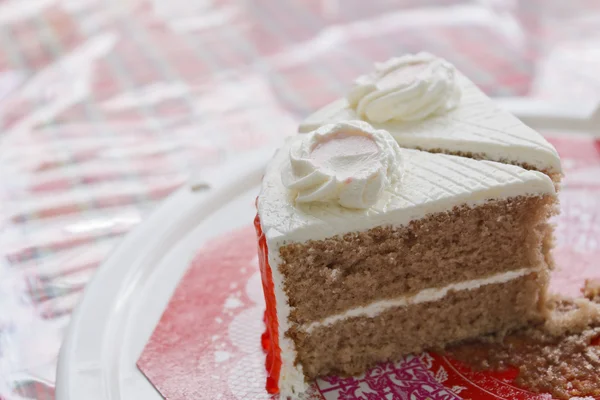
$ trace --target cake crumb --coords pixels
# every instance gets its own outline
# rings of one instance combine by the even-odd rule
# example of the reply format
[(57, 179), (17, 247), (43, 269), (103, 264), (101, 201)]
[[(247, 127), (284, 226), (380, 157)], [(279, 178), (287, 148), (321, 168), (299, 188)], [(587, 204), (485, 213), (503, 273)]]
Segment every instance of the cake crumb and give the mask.
[(585, 284), (582, 290), (584, 297), (593, 302), (600, 304), (600, 279), (586, 279)]
[(515, 384), (537, 393), (549, 393), (559, 399), (587, 398), (600, 396), (600, 348), (600, 281), (588, 281), (582, 291), (585, 297), (573, 299), (556, 296), (551, 296), (548, 301), (549, 317), (544, 324), (518, 331), (508, 335), (495, 335), (474, 342), (464, 343), (446, 349), (447, 354), (477, 370), (505, 370), (509, 368), (516, 368), (518, 373)]

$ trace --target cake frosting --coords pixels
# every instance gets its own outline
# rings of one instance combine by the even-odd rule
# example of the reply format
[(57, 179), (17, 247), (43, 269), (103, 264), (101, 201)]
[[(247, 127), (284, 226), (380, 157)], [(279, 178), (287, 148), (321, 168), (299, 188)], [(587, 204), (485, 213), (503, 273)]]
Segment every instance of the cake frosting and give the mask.
[(385, 188), (396, 184), (401, 178), (402, 172), (399, 146), (387, 131), (375, 129), (363, 121), (348, 121), (324, 126), (294, 142), (290, 147), (289, 154), (290, 162), (283, 165), (282, 172), (282, 183), (293, 192), (297, 203), (328, 202), (333, 201), (344, 207), (363, 209), (375, 204)]
[[(287, 296), (283, 290), (284, 284), (284, 278), (277, 266), (280, 265), (281, 260), (278, 251), (269, 251), (268, 258), (269, 265), (271, 265), (275, 296), (277, 307), (278, 335), (281, 358), (281, 366), (278, 385), (279, 386), (280, 398), (285, 399), (289, 396), (290, 397), (296, 398), (299, 393), (303, 393), (308, 389), (308, 385), (305, 380), (302, 366), (295, 363), (297, 354), (292, 340), (284, 334), (290, 329), (289, 318), (291, 310)], [(279, 249), (271, 246), (267, 237), (267, 247), (273, 249)]]
[[(445, 153), (466, 155), (489, 160), (526, 166), (550, 174), (561, 174), (560, 158), (553, 146), (538, 133), (524, 124), (509, 112), (501, 109), (472, 82), (458, 71), (452, 69), (454, 75), (441, 67), (444, 73), (434, 74), (446, 89), (433, 96), (425, 95), (418, 98), (414, 110), (436, 110), (431, 113), (412, 111), (413, 101), (409, 106), (406, 102), (393, 100), (405, 85), (406, 78), (401, 75), (390, 75), (400, 82), (386, 84), (397, 89), (386, 96), (380, 95), (386, 92), (384, 86), (373, 84), (386, 68), (380, 66), (371, 78), (359, 78), (347, 97), (339, 99), (317, 111), (302, 122), (299, 129), (303, 133), (312, 131), (323, 125), (340, 121), (360, 119), (370, 122), (375, 128), (388, 130), (401, 147), (412, 148)], [(421, 54), (410, 59), (421, 57), (437, 59), (433, 56)], [(445, 66), (447, 62), (437, 58), (439, 65)], [(389, 64), (403, 64), (393, 60)], [(417, 76), (424, 71), (416, 71)]]
[(391, 59), (383, 63), (376, 63), (374, 72), (357, 78), (347, 97), (349, 105), (355, 110), (358, 116), (370, 122), (381, 123), (392, 121), (409, 121), (420, 120), (434, 114), (442, 114), (456, 107), (460, 101), (461, 89), (458, 83), (454, 66), (446, 61), (427, 53), (420, 53)]

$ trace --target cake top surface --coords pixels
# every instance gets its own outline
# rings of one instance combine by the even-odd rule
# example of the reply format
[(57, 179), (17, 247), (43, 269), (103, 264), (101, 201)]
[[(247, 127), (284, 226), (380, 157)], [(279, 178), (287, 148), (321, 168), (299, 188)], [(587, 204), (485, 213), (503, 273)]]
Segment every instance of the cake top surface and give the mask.
[[(538, 171), (529, 171), (517, 166), (442, 154), (434, 154), (417, 150), (396, 148), (392, 151), (394, 162), (390, 164), (375, 157), (381, 165), (373, 169), (386, 176), (379, 183), (379, 190), (370, 203), (361, 202), (357, 208), (355, 203), (343, 205), (340, 201), (340, 191), (346, 183), (345, 179), (337, 180), (338, 189), (326, 197), (313, 197), (303, 202), (303, 187), (294, 186), (293, 164), (298, 158), (298, 149), (308, 146), (314, 149), (317, 131), (306, 135), (300, 135), (290, 138), (276, 154), (266, 170), (257, 204), (262, 226), (268, 241), (280, 245), (286, 242), (301, 242), (313, 239), (318, 240), (344, 233), (367, 230), (382, 225), (401, 226), (432, 213), (448, 211), (456, 206), (482, 204), (489, 200), (502, 199), (523, 195), (534, 195), (555, 194), (554, 184), (548, 176)], [(371, 145), (364, 146), (360, 140), (344, 142), (348, 135), (338, 135), (331, 139), (341, 141), (334, 149), (340, 156), (360, 154), (360, 159), (373, 159)], [(351, 192), (353, 196), (365, 196), (365, 185), (358, 185), (360, 190)], [(317, 187), (327, 186), (328, 181), (321, 179), (316, 182)], [(315, 169), (309, 169), (300, 179), (315, 173)], [(329, 126), (319, 132), (332, 132)], [(366, 178), (375, 181), (376, 174)], [(386, 171), (389, 167), (396, 171)]]
[(310, 132), (323, 125), (339, 121), (360, 119), (368, 122), (376, 128), (388, 130), (402, 147), (458, 154), (468, 154), (491, 160), (529, 166), (547, 173), (561, 173), (560, 159), (554, 147), (538, 133), (524, 124), (512, 114), (500, 108), (472, 82), (446, 61), (427, 53), (420, 53), (391, 59), (376, 66), (374, 72), (357, 78), (346, 97), (333, 102), (306, 118), (300, 125), (300, 133)]

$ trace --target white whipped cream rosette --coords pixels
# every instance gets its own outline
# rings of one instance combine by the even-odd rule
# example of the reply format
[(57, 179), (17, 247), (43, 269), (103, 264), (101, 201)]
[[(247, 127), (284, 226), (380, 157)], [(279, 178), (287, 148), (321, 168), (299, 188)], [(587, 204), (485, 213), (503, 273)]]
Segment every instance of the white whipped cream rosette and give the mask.
[(461, 91), (456, 70), (453, 65), (441, 58), (423, 52), (415, 55), (409, 55), (391, 59), (383, 63), (376, 64), (374, 73), (357, 77), (353, 87), (347, 97), (350, 106), (354, 108), (360, 117), (370, 122), (381, 123), (392, 121), (411, 121), (423, 119), (431, 115), (447, 112), (456, 107), (460, 101)]
[(395, 184), (402, 177), (401, 151), (393, 137), (386, 130), (377, 130), (364, 121), (346, 121), (327, 125), (297, 139), (290, 147), (290, 162), (282, 169), (282, 183), (293, 192), (297, 203), (324, 202), (336, 202), (345, 208), (365, 209), (376, 203), (385, 188)]

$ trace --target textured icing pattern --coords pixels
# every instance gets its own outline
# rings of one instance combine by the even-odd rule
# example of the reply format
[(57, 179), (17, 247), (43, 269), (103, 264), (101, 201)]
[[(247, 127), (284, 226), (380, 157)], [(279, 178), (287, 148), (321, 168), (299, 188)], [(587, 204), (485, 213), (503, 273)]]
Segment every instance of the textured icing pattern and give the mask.
[[(459, 106), (446, 114), (434, 116), (421, 121), (395, 121), (384, 123), (371, 123), (374, 127), (388, 130), (402, 147), (430, 150), (440, 150), (454, 153), (459, 152), (480, 154), (493, 161), (508, 161), (520, 164), (528, 164), (547, 172), (561, 172), (561, 166), (558, 154), (552, 145), (538, 133), (524, 124), (517, 118), (508, 112), (501, 109), (473, 83), (463, 75), (459, 74), (459, 80), (462, 91), (462, 98)], [(330, 104), (308, 117), (300, 126), (300, 132), (307, 132), (315, 129), (321, 125), (342, 120), (356, 119), (360, 118), (349, 105), (346, 99), (340, 99)]]
[(377, 203), (368, 209), (360, 210), (347, 209), (334, 204), (322, 204), (294, 205), (280, 179), (281, 167), (286, 160), (288, 145), (280, 150), (270, 164), (264, 179), (262, 191), (258, 201), (258, 209), (270, 248), (277, 248), (284, 241), (295, 241), (316, 240), (342, 233), (365, 230), (381, 225), (392, 225), (400, 226), (431, 213), (445, 211), (462, 204), (479, 204), (492, 199), (499, 199), (523, 195), (555, 194), (555, 190), (551, 178), (539, 172), (526, 170), (517, 166), (440, 154), (433, 154), (416, 150), (402, 149), (402, 157), (405, 161), (403, 180), (397, 185), (386, 188)]

